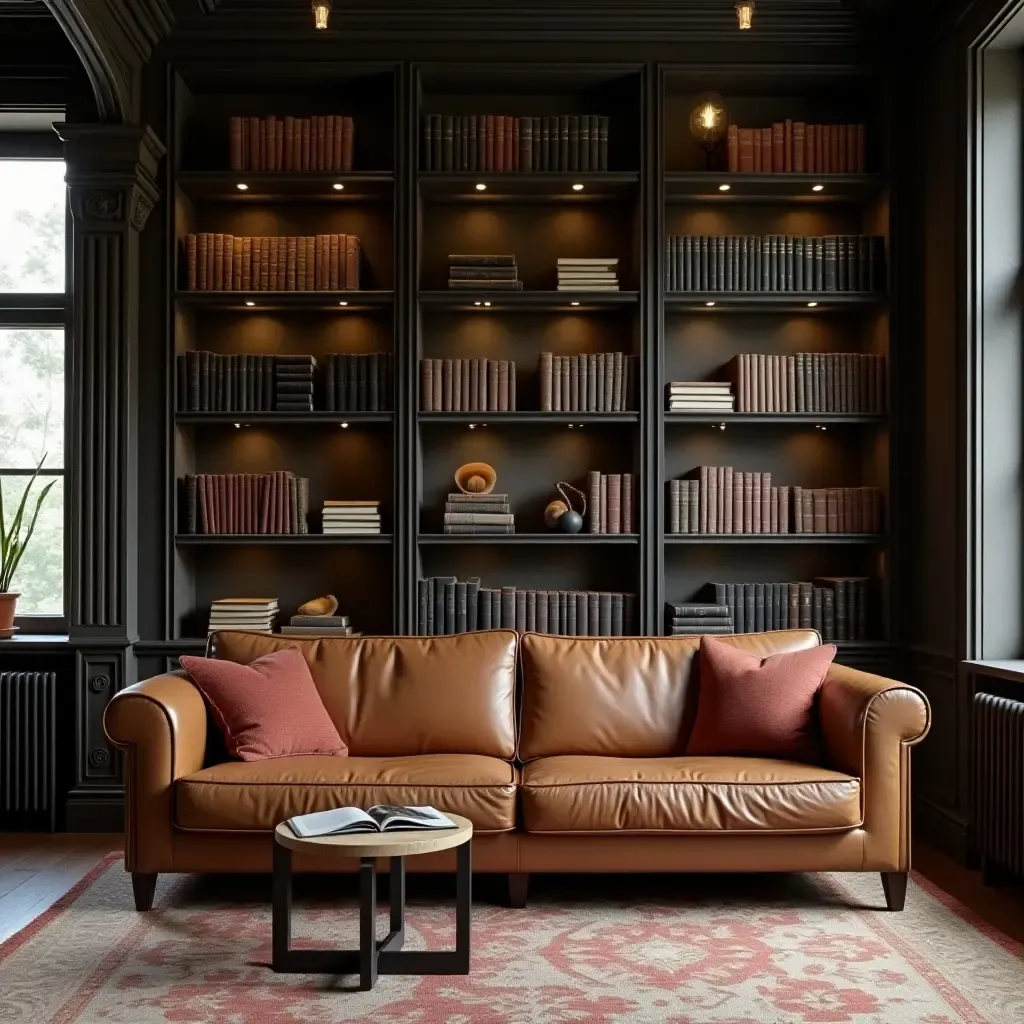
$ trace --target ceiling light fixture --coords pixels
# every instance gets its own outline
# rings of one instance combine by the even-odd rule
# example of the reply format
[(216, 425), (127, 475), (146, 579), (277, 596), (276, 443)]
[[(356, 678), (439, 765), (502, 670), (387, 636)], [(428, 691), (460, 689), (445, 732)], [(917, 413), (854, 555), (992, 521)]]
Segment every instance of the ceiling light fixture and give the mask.
[(752, 21), (755, 8), (755, 4), (754, 0), (739, 0), (736, 5), (739, 27), (740, 30), (748, 30), (752, 28)]
[(331, 0), (312, 0), (311, 7), (313, 12), (315, 29), (319, 30), (327, 30), (332, 6)]

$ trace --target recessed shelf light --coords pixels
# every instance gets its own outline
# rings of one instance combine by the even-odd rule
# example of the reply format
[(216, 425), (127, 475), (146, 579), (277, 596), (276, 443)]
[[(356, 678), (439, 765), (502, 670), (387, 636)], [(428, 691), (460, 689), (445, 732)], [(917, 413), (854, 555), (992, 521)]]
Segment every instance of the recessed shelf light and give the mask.
[(808, 308), (814, 308), (818, 306), (818, 302), (814, 301), (812, 301), (807, 303)]
[(572, 185), (572, 190), (578, 192), (583, 191), (585, 186), (581, 183), (576, 183)]
[(827, 426), (819, 424), (815, 425), (815, 429), (823, 431), (827, 431)]
[(812, 186), (812, 191), (818, 193), (822, 192), (825, 186), (822, 184), (816, 184)]
[(731, 190), (731, 185), (727, 184), (720, 184), (718, 187), (720, 192), (727, 192)]
[(491, 306), (491, 302), (490, 301), (486, 301), (482, 304), (486, 307), (490, 307)]
[(478, 307), (483, 305), (481, 301), (475, 301), (473, 305)]
[(236, 422), (234, 425), (235, 429), (239, 429), (241, 428), (241, 424)]
[(339, 306), (343, 307), (347, 307), (349, 302), (345, 301), (339, 301)]
[(332, 187), (337, 191), (343, 191), (346, 186), (342, 183), (334, 183)]
[(580, 301), (572, 301), (570, 306), (577, 307), (580, 305)]
[(237, 183), (236, 188), (240, 191), (247, 191), (249, 188), (248, 184), (244, 183)]
[(346, 429), (350, 426), (348, 422), (342, 422), (340, 425), (342, 429)]
[(257, 304), (253, 301), (246, 301), (245, 304), (248, 307), (253, 307)]
[(709, 308), (714, 306), (717, 304), (713, 301), (709, 301), (705, 303), (705, 306)]
[(470, 430), (474, 430), (476, 428), (477, 424), (473, 423), (471, 423), (467, 425)]
[(487, 189), (487, 185), (484, 183), (476, 183), (475, 188), (478, 191), (484, 191)]

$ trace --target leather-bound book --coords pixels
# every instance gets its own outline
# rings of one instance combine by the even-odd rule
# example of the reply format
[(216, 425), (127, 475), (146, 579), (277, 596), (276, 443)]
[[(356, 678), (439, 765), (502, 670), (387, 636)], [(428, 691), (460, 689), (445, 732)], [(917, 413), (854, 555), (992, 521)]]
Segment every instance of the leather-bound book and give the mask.
[[(336, 131), (338, 127), (336, 115), (329, 115), (325, 117), (324, 162), (324, 170), (340, 170), (340, 149), (341, 137)], [(337, 154), (338, 158), (336, 162), (336, 146), (339, 151)]]
[[(774, 169), (773, 162), (773, 132), (772, 128), (761, 128), (759, 134), (760, 136), (759, 143), (761, 150), (761, 169), (763, 173), (772, 173)], [(758, 140), (755, 135), (755, 144), (758, 144)]]
[(592, 534), (601, 533), (601, 475), (599, 471), (589, 471), (587, 479), (587, 522), (588, 532)]
[(326, 115), (318, 115), (316, 119), (317, 123), (317, 169), (321, 171), (328, 170), (328, 165), (327, 123), (329, 119)]
[(289, 240), (287, 236), (281, 236), (278, 241), (277, 262), (277, 286), (278, 290), (287, 290), (287, 276), (288, 242)]
[(825, 512), (826, 516), (824, 532), (831, 533), (835, 533), (839, 532), (839, 509), (838, 507), (839, 497), (837, 488), (828, 488), (824, 490), (825, 500)]
[(344, 287), (349, 290), (356, 290), (360, 289), (361, 248), (359, 238), (353, 234), (342, 236), (345, 240), (345, 258)]
[(187, 233), (184, 238), (185, 272), (185, 286), (188, 291), (195, 291), (198, 287), (197, 273), (198, 263), (198, 255), (197, 236), (193, 233)]
[(518, 141), (517, 134), (518, 118), (511, 116), (505, 116), (505, 161), (504, 170), (509, 171), (518, 170)]
[(281, 289), (281, 283), (279, 280), (280, 238), (272, 235), (269, 239), (269, 257), (268, 286), (271, 291), (275, 291)]
[(599, 509), (599, 533), (606, 534), (610, 532), (609, 525), (609, 507), (608, 476), (602, 473), (599, 478), (599, 499), (598, 503)]
[(273, 114), (266, 118), (267, 130), (267, 165), (266, 170), (276, 172), (282, 169), (278, 159), (278, 137), (284, 126)]
[(552, 391), (553, 354), (549, 352), (541, 352), (539, 358), (539, 372), (540, 406), (541, 411), (552, 411), (553, 407), (552, 400), (553, 396)]
[(497, 407), (498, 411), (509, 411), (509, 364), (507, 360), (498, 360), (498, 400)]
[(612, 534), (618, 534), (622, 532), (622, 518), (623, 514), (622, 501), (622, 474), (610, 474), (607, 478), (607, 498), (608, 502), (607, 521), (607, 533)]
[(742, 173), (752, 173), (754, 169), (754, 130), (750, 128), (740, 128), (738, 144), (739, 146), (739, 171)]
[(621, 497), (621, 533), (635, 533), (633, 498), (634, 490), (634, 477), (632, 473), (622, 474)]
[(854, 154), (852, 170), (857, 173), (866, 173), (867, 169), (866, 144), (866, 126), (862, 123), (853, 126), (854, 130)]
[(229, 166), (232, 171), (244, 170), (242, 146), (242, 117), (232, 116), (229, 121)]
[(779, 173), (786, 169), (785, 122), (775, 122), (772, 126), (772, 172)]
[(487, 370), (487, 388), (486, 405), (485, 407), (487, 411), (498, 411), (500, 407), (500, 369), (498, 360), (487, 360), (486, 366)]
[(734, 124), (729, 124), (727, 132), (727, 168), (730, 173), (737, 173), (740, 169), (739, 140), (740, 130), (738, 126)]
[(221, 233), (215, 233), (213, 237), (214, 241), (213, 250), (213, 290), (218, 291), (222, 291), (224, 287), (223, 273), (224, 263), (224, 244), (225, 236)]
[(492, 170), (501, 172), (505, 170), (505, 151), (506, 119), (504, 115), (493, 115), (493, 163)]
[(570, 411), (580, 411), (582, 407), (580, 400), (580, 356), (569, 357), (570, 363), (570, 398), (569, 407)]
[(329, 254), (329, 263), (327, 289), (336, 290), (342, 288), (342, 276), (343, 270), (342, 255), (342, 236), (333, 233), (328, 236)]

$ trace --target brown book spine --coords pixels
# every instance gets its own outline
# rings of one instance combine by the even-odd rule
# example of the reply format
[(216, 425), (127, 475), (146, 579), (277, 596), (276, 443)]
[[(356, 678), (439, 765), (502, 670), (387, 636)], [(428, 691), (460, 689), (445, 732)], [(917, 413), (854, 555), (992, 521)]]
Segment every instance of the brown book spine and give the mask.
[(494, 146), (494, 164), (493, 169), (500, 172), (505, 170), (505, 150), (506, 118), (502, 115), (495, 115), (494, 120), (495, 137)]
[(751, 532), (755, 534), (763, 533), (762, 528), (761, 510), (762, 506), (761, 497), (762, 473), (753, 472), (750, 474), (752, 483), (751, 506), (752, 521), (751, 528)]
[(487, 403), (486, 407), (487, 411), (498, 411), (499, 407), (500, 389), (500, 378), (499, 361), (495, 360), (487, 360)]
[(609, 532), (609, 497), (608, 476), (602, 473), (600, 477), (599, 504), (600, 516), (599, 514), (600, 533), (605, 534)]
[(451, 411), (458, 412), (463, 411), (462, 398), (462, 383), (463, 359), (456, 357), (451, 360), (452, 368), (452, 394)]
[(257, 171), (261, 169), (260, 162), (260, 123), (258, 118), (254, 117), (247, 118), (248, 124), (248, 139), (249, 143), (248, 164), (247, 170)]
[(797, 120), (793, 125), (793, 166), (792, 168), (795, 173), (804, 173), (806, 170), (805, 160), (806, 140), (806, 123)]
[(764, 128), (760, 130), (761, 164), (761, 169), (763, 173), (773, 173), (773, 133), (771, 128)]
[(452, 411), (453, 395), (453, 363), (451, 358), (444, 358), (442, 361), (442, 403), (441, 407), (442, 411)]
[(866, 148), (866, 126), (862, 123), (854, 126), (855, 132), (855, 137), (854, 150), (855, 154), (854, 161), (854, 169), (856, 173), (866, 173), (867, 169)]
[(306, 281), (305, 290), (310, 291), (316, 290), (317, 284), (316, 241), (316, 236), (306, 236)]
[(732, 467), (724, 467), (720, 523), (720, 532), (729, 534), (735, 532), (735, 526), (733, 518), (733, 503), (734, 471)]
[(790, 487), (787, 485), (779, 488), (779, 532), (785, 534), (790, 534)]
[(771, 482), (772, 474), (768, 472), (759, 474), (761, 479), (761, 533), (767, 533), (771, 532), (770, 524), (771, 510)]
[(513, 117), (513, 142), (512, 151), (513, 169), (517, 171), (521, 169), (522, 160), (521, 147), (522, 142), (521, 137), (522, 126), (520, 117)]
[(780, 501), (779, 487), (775, 486), (771, 486), (769, 490), (770, 494), (769, 503), (769, 512), (770, 534), (778, 534), (780, 531), (779, 521)]
[(706, 535), (709, 531), (709, 484), (710, 471), (708, 466), (700, 466), (698, 471), (699, 487), (699, 532)]
[(311, 119), (307, 117), (301, 119), (299, 128), (300, 140), (300, 170), (307, 171), (312, 170), (311, 157), (311, 138), (312, 134)]
[(754, 169), (754, 130), (749, 128), (739, 128), (739, 169), (741, 173), (752, 173)]
[(549, 352), (541, 352), (539, 358), (540, 411), (553, 411), (552, 373), (553, 367), (553, 354)]
[(772, 126), (772, 172), (777, 173), (782, 172), (785, 168), (785, 125), (781, 122), (775, 122)]
[(839, 144), (840, 142), (838, 125), (828, 125), (829, 151), (829, 169), (831, 173), (836, 173), (839, 169)]
[(509, 407), (508, 380), (508, 360), (498, 360), (498, 411), (508, 411)]
[(844, 124), (838, 127), (839, 136), (838, 149), (838, 168), (841, 173), (846, 173), (850, 170), (849, 155), (849, 142), (850, 126)]
[(225, 236), (221, 233), (214, 233), (213, 261), (213, 290), (218, 291), (223, 290), (224, 284), (223, 277), (224, 255), (224, 242)]
[(329, 274), (327, 286), (330, 290), (340, 290), (342, 269), (341, 256), (341, 235), (331, 233), (328, 237), (329, 253)]
[(324, 170), (332, 170), (339, 169), (335, 162), (335, 136), (336, 118), (332, 115), (325, 118), (325, 127), (324, 152), (325, 156), (324, 165)]
[(267, 161), (266, 170), (271, 171), (276, 171), (280, 169), (277, 163), (277, 138), (278, 124), (275, 116), (269, 115), (266, 120)]
[(428, 412), (433, 411), (433, 360), (429, 358), (421, 358), (420, 363), (420, 410)]
[(826, 532), (831, 533), (839, 532), (839, 496), (837, 488), (828, 488), (825, 493), (826, 497)]
[(516, 145), (515, 132), (517, 119), (511, 116), (505, 116), (505, 142), (504, 169), (507, 171), (512, 171), (517, 169), (516, 162)]
[(807, 173), (814, 173), (818, 170), (816, 162), (815, 145), (817, 127), (814, 123), (805, 125), (805, 145), (804, 168)]
[[(812, 516), (812, 528), (810, 532), (817, 533), (827, 533), (827, 499), (825, 489), (815, 488), (809, 492), (805, 490), (805, 496), (810, 493), (813, 511)], [(805, 530), (806, 528), (806, 506), (805, 508)]]
[(185, 235), (184, 247), (185, 255), (185, 266), (186, 290), (195, 291), (198, 287), (197, 271), (198, 259), (197, 237), (193, 232)]
[(730, 124), (728, 128), (727, 137), (727, 165), (729, 173), (735, 173), (739, 171), (739, 134), (740, 130), (736, 124)]
[(227, 234), (224, 237), (223, 268), (222, 269), (222, 281), (223, 289), (229, 291), (234, 289), (234, 253), (235, 239), (233, 235)]
[(259, 151), (258, 170), (263, 171), (268, 170), (268, 153), (267, 124), (266, 120), (261, 118), (258, 123), (259, 125)]
[(279, 289), (278, 274), (279, 238), (276, 236), (271, 236), (268, 240), (269, 249), (268, 270), (268, 290), (275, 291)]
[(242, 290), (252, 290), (253, 286), (252, 281), (252, 257), (253, 249), (251, 236), (244, 236), (241, 240), (241, 269), (240, 286)]
[(232, 262), (231, 287), (235, 290), (241, 290), (243, 286), (243, 238), (236, 236), (233, 239), (232, 252)]
[(327, 134), (326, 125), (326, 115), (318, 115), (316, 118), (316, 170), (321, 171), (326, 170), (326, 138)]
[(344, 116), (342, 119), (342, 132), (341, 169), (344, 171), (352, 171), (354, 166), (354, 119), (350, 116)]
[(360, 256), (361, 248), (359, 238), (351, 234), (344, 237), (346, 241), (345, 258), (344, 287), (349, 290), (358, 290), (360, 286), (360, 269), (361, 261)]
[(250, 283), (251, 289), (256, 291), (261, 290), (262, 256), (260, 237), (250, 237), (250, 254), (251, 260)]
[(276, 170), (281, 171), (284, 165), (284, 150), (285, 146), (284, 131), (284, 121), (279, 119), (277, 122), (275, 139), (276, 151), (275, 160)]
[(431, 359), (432, 370), (433, 390), (432, 411), (443, 411), (443, 369), (442, 360), (438, 358)]
[(618, 474), (610, 474), (608, 478), (607, 490), (608, 498), (607, 526), (609, 534), (618, 534), (622, 532), (622, 476)]
[(229, 122), (229, 166), (231, 171), (239, 171), (244, 169), (242, 147), (242, 117), (232, 116)]
[(634, 493), (634, 474), (627, 473), (622, 475), (622, 500), (621, 533), (636, 533), (634, 522), (633, 497)]
[(803, 518), (803, 488), (800, 486), (793, 486), (793, 514), (794, 532), (799, 533), (804, 532), (805, 528)]
[(295, 289), (298, 291), (306, 291), (307, 264), (307, 252), (306, 245), (307, 239), (303, 236), (297, 236), (296, 241), (295, 280)]
[(324, 290), (324, 285), (325, 269), (329, 264), (329, 260), (325, 258), (325, 254), (324, 235), (319, 234), (315, 236), (314, 271), (315, 283), (315, 290)]
[(488, 385), (489, 379), (488, 360), (481, 357), (475, 360), (477, 367), (477, 402), (476, 409), (479, 411), (486, 411), (488, 407)]
[(763, 173), (763, 151), (761, 137), (761, 129), (752, 129), (753, 138), (752, 142), (753, 156), (753, 169), (754, 173)]
[(790, 118), (784, 122), (784, 129), (785, 163), (784, 168), (785, 172), (790, 173), (794, 171), (794, 145), (793, 122)]
[(588, 531), (592, 534), (597, 534), (601, 532), (600, 502), (601, 474), (597, 471), (589, 471), (588, 476), (588, 500), (587, 517)]
[(516, 411), (517, 407), (516, 399), (517, 393), (516, 370), (516, 365), (514, 361), (509, 361), (509, 411)]
[(295, 120), (294, 116), (289, 115), (284, 118), (284, 142), (283, 163), (281, 169), (287, 172), (291, 172), (297, 170), (294, 159), (295, 149)]
[(286, 240), (286, 258), (285, 289), (288, 291), (295, 291), (297, 287), (298, 245), (298, 240), (297, 236), (288, 236)]

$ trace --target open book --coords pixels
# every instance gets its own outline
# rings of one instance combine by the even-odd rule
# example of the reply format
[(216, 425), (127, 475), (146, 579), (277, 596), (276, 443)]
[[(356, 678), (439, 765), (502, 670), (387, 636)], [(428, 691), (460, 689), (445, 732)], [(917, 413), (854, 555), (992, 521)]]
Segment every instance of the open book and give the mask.
[(354, 807), (345, 807), (297, 816), (289, 819), (288, 824), (296, 835), (303, 838), (359, 833), (446, 829), (458, 827), (454, 822), (433, 807), (419, 806), (376, 805), (366, 810)]

